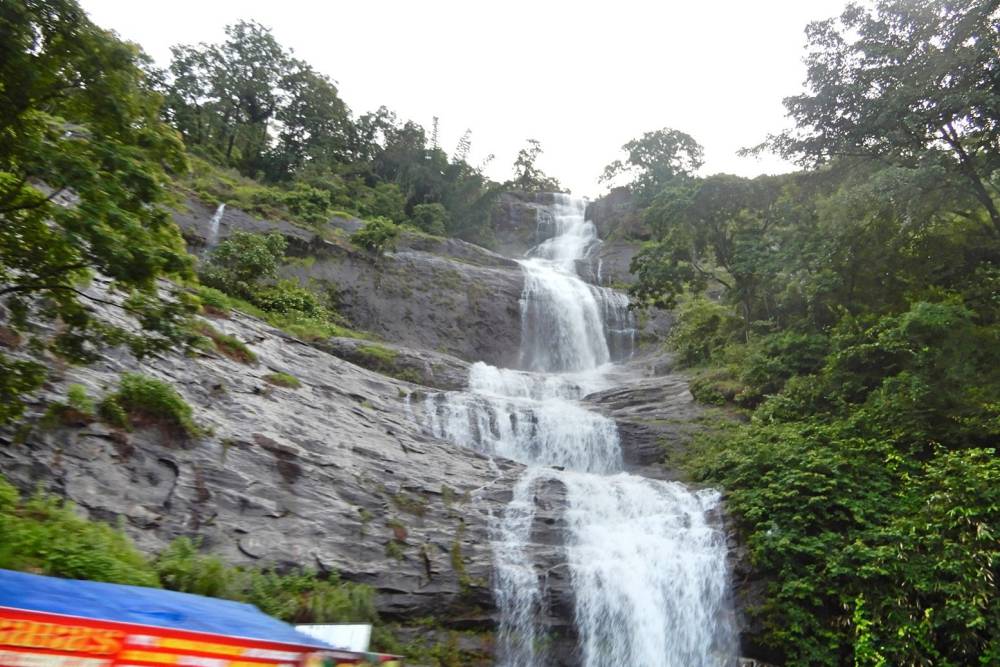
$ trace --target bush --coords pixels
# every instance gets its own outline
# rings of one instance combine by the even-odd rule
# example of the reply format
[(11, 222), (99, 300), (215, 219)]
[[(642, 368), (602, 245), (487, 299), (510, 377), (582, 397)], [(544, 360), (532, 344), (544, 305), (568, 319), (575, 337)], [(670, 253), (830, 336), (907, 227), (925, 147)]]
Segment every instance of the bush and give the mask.
[(738, 317), (734, 315), (729, 307), (701, 296), (692, 296), (685, 299), (680, 305), (677, 311), (677, 320), (670, 333), (668, 341), (672, 349), (677, 352), (679, 363), (690, 366), (707, 363), (715, 357), (728, 345), (740, 341), (743, 323)]
[(221, 317), (228, 317), (230, 313), (230, 306), (228, 297), (218, 289), (203, 285), (196, 288), (197, 295), (202, 305), (202, 311), (206, 314)]
[(255, 286), (261, 281), (275, 277), (279, 266), (284, 257), (286, 241), (279, 233), (271, 233), (266, 235), (237, 231), (221, 242), (212, 250), (209, 261), (199, 273), (203, 283), (229, 294), (246, 298), (253, 293)]
[(24, 502), (10, 484), (0, 477), (0, 568), (23, 570), (49, 575), (157, 587), (158, 582), (155, 572), (123, 533), (103, 523), (89, 521), (77, 516), (72, 505), (40, 492)]
[(367, 586), (341, 581), (335, 573), (322, 580), (311, 570), (292, 570), (281, 574), (273, 570), (247, 569), (227, 566), (216, 557), (199, 553), (198, 543), (188, 538), (178, 538), (155, 560), (155, 568), (165, 587), (184, 592), (227, 598), (253, 604), (269, 615), (294, 623), (369, 622), (377, 620), (372, 589)]
[(106, 397), (100, 407), (100, 413), (108, 422), (119, 426), (130, 427), (136, 422), (158, 424), (192, 437), (199, 435), (202, 431), (193, 420), (191, 408), (175, 389), (166, 382), (138, 373), (127, 373), (122, 375), (118, 391)]
[(829, 348), (829, 339), (823, 335), (785, 331), (757, 338), (747, 347), (745, 355), (740, 364), (739, 378), (743, 388), (739, 396), (739, 402), (746, 407), (756, 406), (765, 396), (778, 394), (790, 378), (801, 375), (811, 375), (823, 367)]
[(283, 202), (289, 211), (298, 219), (308, 223), (319, 223), (326, 222), (330, 216), (330, 210), (332, 205), (330, 192), (313, 187), (305, 183), (300, 182), (295, 184), (295, 187), (284, 195)]
[(449, 217), (447, 209), (441, 203), (432, 203), (430, 204), (421, 204), (414, 206), (411, 218), (414, 225), (421, 230), (427, 233), (439, 236), (445, 236), (449, 222)]
[(363, 227), (350, 236), (351, 242), (375, 255), (380, 255), (394, 247), (395, 240), (400, 232), (399, 226), (385, 217), (375, 217), (366, 221)]
[(274, 285), (259, 288), (254, 291), (250, 297), (251, 301), (260, 308), (268, 312), (287, 315), (294, 313), (306, 318), (324, 319), (329, 317), (329, 313), (316, 294), (301, 286), (297, 282), (290, 280), (283, 280)]
[(264, 612), (290, 622), (374, 622), (378, 620), (374, 605), (374, 593), (369, 586), (341, 581), (335, 573), (323, 579), (308, 569), (283, 572), (227, 566), (217, 557), (199, 553), (198, 542), (185, 537), (173, 541), (152, 563), (139, 552), (124, 533), (100, 522), (88, 520), (77, 515), (72, 504), (39, 492), (24, 502), (16, 489), (0, 476), (0, 567), (55, 576), (170, 589), (194, 594), (225, 598), (254, 604)]

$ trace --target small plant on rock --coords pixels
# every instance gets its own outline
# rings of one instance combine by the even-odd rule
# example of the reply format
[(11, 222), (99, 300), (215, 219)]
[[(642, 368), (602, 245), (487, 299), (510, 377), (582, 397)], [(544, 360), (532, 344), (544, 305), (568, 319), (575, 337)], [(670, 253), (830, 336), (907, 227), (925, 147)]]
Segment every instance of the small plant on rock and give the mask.
[(293, 375), (283, 372), (276, 372), (265, 375), (263, 379), (270, 384), (282, 387), (295, 389), (301, 387), (302, 383)]
[(152, 377), (137, 373), (127, 373), (122, 376), (118, 391), (106, 397), (99, 406), (100, 416), (108, 423), (125, 428), (130, 428), (134, 425), (155, 424), (180, 432), (183, 436), (194, 437), (202, 434), (202, 429), (194, 422), (192, 408), (170, 384)]

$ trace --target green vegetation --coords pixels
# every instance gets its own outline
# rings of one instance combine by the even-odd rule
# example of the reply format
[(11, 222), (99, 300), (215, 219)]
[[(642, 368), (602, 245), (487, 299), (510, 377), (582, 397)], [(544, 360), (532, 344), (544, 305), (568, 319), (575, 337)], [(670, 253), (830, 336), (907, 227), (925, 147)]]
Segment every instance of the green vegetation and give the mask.
[[(197, 155), (192, 176), (181, 185), (207, 200), (230, 203), (265, 217), (278, 217), (318, 228), (342, 212), (369, 220), (382, 217), (398, 225), (414, 219), (417, 227), (476, 240), (490, 238), (490, 208), (500, 188), (467, 162), (472, 134), (467, 132), (450, 158), (437, 144), (437, 129), (430, 138), (424, 128), (411, 121), (402, 122), (385, 107), (355, 118), (340, 97), (334, 82), (278, 44), (269, 30), (254, 22), (240, 21), (228, 27), (222, 44), (176, 45), (168, 71), (161, 73), (166, 115), (181, 133), (189, 149)], [(417, 207), (437, 204), (448, 213), (440, 216), (440, 210)]]
[(155, 559), (150, 561), (137, 550), (123, 532), (105, 524), (81, 518), (70, 504), (40, 492), (25, 500), (0, 476), (0, 568), (23, 570), (56, 576), (163, 588), (252, 603), (266, 613), (289, 622), (377, 622), (373, 592), (369, 587), (340, 581), (336, 574), (321, 579), (309, 569), (279, 573), (273, 570), (227, 566), (217, 558), (199, 553), (197, 544), (188, 538), (178, 538)]
[(1000, 183), (1000, 90), (988, 81), (999, 72), (996, 3), (882, 0), (869, 9), (851, 6), (841, 18), (811, 25), (808, 92), (785, 101), (797, 127), (767, 144), (813, 169), (795, 174), (748, 179), (725, 175), (697, 178), (671, 167), (701, 150), (672, 146), (632, 184), (654, 237), (635, 258), (635, 300), (643, 306), (678, 306), (679, 321), (669, 340), (680, 361), (693, 369), (692, 392), (701, 400), (745, 413), (748, 423), (722, 425), (698, 437), (685, 465), (696, 480), (723, 487), (755, 572), (767, 588), (763, 605), (753, 611), (763, 629), (764, 650), (779, 664), (840, 665), (985, 665), (1000, 662), (1000, 601), (995, 594), (1000, 554), (1000, 464), (995, 447), (1000, 440), (1000, 234), (996, 209)]
[(95, 404), (87, 393), (86, 387), (78, 384), (71, 384), (67, 390), (67, 397), (65, 402), (57, 402), (50, 404), (42, 418), (42, 424), (46, 426), (84, 424), (94, 421), (97, 409)]
[(265, 311), (246, 300), (226, 295), (216, 289), (200, 286), (194, 290), (203, 304), (211, 304), (210, 308), (217, 312), (228, 313), (232, 310), (237, 310), (258, 318), (292, 335), (305, 340), (321, 340), (332, 337), (343, 337), (363, 339), (371, 338), (370, 334), (353, 330), (338, 323), (336, 313), (330, 313), (327, 318), (311, 317), (299, 311), (292, 310), (286, 313)]
[(273, 373), (270, 373), (264, 376), (264, 380), (269, 383), (278, 386), (295, 389), (301, 387), (302, 385), (301, 381), (293, 375), (283, 372), (277, 372)]
[(388, 250), (392, 250), (396, 239), (400, 232), (400, 228), (389, 219), (382, 217), (376, 217), (365, 222), (362, 228), (351, 235), (350, 239), (352, 243), (376, 256), (381, 255)]
[(66, 577), (148, 586), (158, 586), (156, 572), (122, 532), (102, 523), (88, 521), (79, 517), (72, 506), (41, 492), (23, 500), (14, 488), (0, 476), (0, 568), (29, 571)]
[[(15, 0), (5, 4), (0, 20), (5, 55), (0, 61), (0, 222), (0, 297), (4, 302), (8, 326), (27, 336), (31, 344), (48, 348), (72, 361), (88, 361), (102, 345), (128, 343), (138, 355), (169, 347), (184, 335), (178, 323), (190, 310), (189, 302), (158, 293), (155, 280), (162, 275), (189, 276), (192, 264), (179, 234), (166, 212), (168, 172), (185, 169), (184, 148), (176, 132), (160, 119), (159, 96), (153, 92), (144, 69), (146, 61), (137, 49), (92, 24), (73, 0), (44, 3)], [(0, 424), (16, 419), (23, 411), (23, 396), (41, 385), (46, 375), (39, 363), (0, 356)], [(80, 286), (95, 271), (114, 280), (116, 288), (130, 298), (121, 306), (135, 314), (145, 330), (136, 332), (101, 321), (85, 303), (101, 300)], [(59, 321), (55, 334), (50, 336), (28, 326), (29, 319)]]
[(206, 314), (227, 315), (233, 308), (260, 318), (277, 327), (305, 340), (319, 340), (335, 336), (363, 338), (367, 335), (348, 329), (334, 310), (328, 307), (316, 293), (291, 280), (281, 280), (271, 283), (263, 282), (276, 278), (278, 269), (284, 259), (285, 239), (277, 233), (265, 235), (242, 232), (235, 232), (213, 249), (209, 259), (199, 271), (203, 284), (196, 289)]
[(215, 349), (229, 358), (242, 363), (256, 363), (257, 357), (247, 345), (234, 336), (222, 333), (207, 322), (197, 319), (192, 325), (193, 331), (211, 341)]
[(269, 615), (294, 623), (377, 622), (372, 589), (364, 585), (342, 582), (335, 573), (322, 579), (309, 569), (280, 573), (273, 570), (227, 566), (217, 558), (199, 552), (197, 543), (187, 538), (179, 538), (155, 559), (152, 565), (164, 588), (185, 592), (243, 601), (254, 605)]
[(118, 390), (103, 399), (99, 407), (100, 417), (111, 424), (126, 428), (138, 425), (158, 425), (186, 437), (195, 437), (201, 434), (202, 430), (194, 421), (191, 407), (171, 385), (163, 381), (138, 373), (124, 373), (121, 378)]

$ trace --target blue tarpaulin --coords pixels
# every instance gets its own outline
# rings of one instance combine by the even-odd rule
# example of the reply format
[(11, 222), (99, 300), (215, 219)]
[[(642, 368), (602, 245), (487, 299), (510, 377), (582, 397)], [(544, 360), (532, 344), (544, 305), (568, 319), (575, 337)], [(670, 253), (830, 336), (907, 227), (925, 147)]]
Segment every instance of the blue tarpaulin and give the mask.
[(46, 613), (67, 615), (98, 620), (142, 625), (313, 647), (326, 650), (329, 646), (310, 636), (296, 631), (294, 627), (264, 614), (253, 605), (177, 592), (143, 587), (50, 577), (0, 569), (0, 606)]

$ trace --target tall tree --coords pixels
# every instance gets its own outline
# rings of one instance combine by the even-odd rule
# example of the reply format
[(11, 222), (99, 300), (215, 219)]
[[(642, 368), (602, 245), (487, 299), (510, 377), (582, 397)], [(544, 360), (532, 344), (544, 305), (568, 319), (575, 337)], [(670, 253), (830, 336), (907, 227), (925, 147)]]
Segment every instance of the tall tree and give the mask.
[(644, 133), (641, 137), (628, 142), (621, 147), (628, 155), (625, 161), (617, 160), (606, 166), (601, 181), (610, 182), (622, 176), (630, 178), (629, 187), (647, 204), (663, 186), (675, 177), (691, 177), (703, 164), (703, 147), (688, 134), (668, 127), (658, 130)]
[(784, 155), (814, 166), (840, 156), (863, 157), (911, 169), (932, 170), (967, 196), (957, 201), (956, 212), (971, 218), (984, 214), (996, 233), (1000, 236), (1000, 211), (996, 202), (1000, 192), (996, 174), (1000, 161), (1000, 0), (880, 0), (871, 8), (851, 4), (839, 18), (812, 23), (806, 30), (809, 42), (807, 92), (785, 99), (785, 105), (798, 128), (770, 139), (769, 145)]
[[(10, 0), (0, 5), (0, 293), (9, 327), (29, 336), (35, 335), (30, 321), (42, 318), (61, 322), (53, 339), (38, 334), (37, 343), (73, 359), (86, 359), (101, 342), (130, 342), (138, 352), (179, 338), (178, 317), (184, 310), (183, 300), (159, 297), (156, 278), (165, 274), (190, 274), (189, 258), (179, 234), (164, 208), (166, 169), (185, 169), (183, 148), (177, 133), (160, 120), (160, 97), (149, 89), (142, 67), (144, 58), (137, 48), (94, 26), (74, 0)], [(94, 317), (84, 302), (102, 299), (80, 285), (94, 271), (111, 278), (117, 287), (133, 295), (124, 304), (149, 331), (146, 337), (132, 335)], [(40, 365), (0, 356), (0, 423), (20, 412), (20, 395), (42, 380)]]
[(514, 178), (507, 184), (517, 189), (530, 192), (544, 192), (561, 191), (562, 187), (557, 179), (549, 176), (536, 166), (536, 162), (542, 151), (541, 143), (535, 139), (528, 139), (525, 147), (518, 152), (514, 164)]

